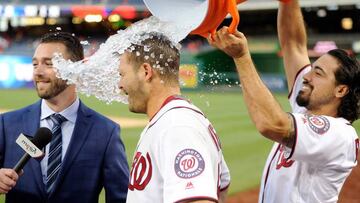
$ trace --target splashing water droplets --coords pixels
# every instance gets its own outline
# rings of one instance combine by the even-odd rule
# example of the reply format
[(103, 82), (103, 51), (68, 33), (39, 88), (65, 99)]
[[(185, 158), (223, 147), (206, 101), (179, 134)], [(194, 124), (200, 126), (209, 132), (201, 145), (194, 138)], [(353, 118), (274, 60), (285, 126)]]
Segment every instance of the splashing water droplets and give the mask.
[[(132, 45), (141, 45), (142, 41), (151, 37), (150, 33), (160, 33), (166, 36), (172, 42), (171, 46), (180, 49), (181, 47), (179, 43), (188, 33), (196, 27), (193, 25), (183, 27), (167, 22), (162, 22), (157, 18), (153, 16), (136, 23), (124, 30), (119, 30), (116, 34), (109, 37), (92, 56), (85, 60), (74, 62), (65, 59), (60, 55), (55, 55), (52, 61), (58, 72), (57, 76), (68, 81), (69, 84), (76, 84), (77, 91), (86, 95), (94, 95), (95, 97), (108, 103), (115, 101), (119, 101), (124, 103), (128, 103), (127, 96), (117, 87), (121, 79), (119, 75), (119, 66), (121, 69), (120, 55), (127, 51), (134, 51)], [(144, 52), (149, 52), (152, 48), (144, 46)], [(167, 62), (171, 62), (173, 60), (168, 58)], [(135, 54), (140, 57), (140, 52)]]
[(150, 51), (150, 47), (146, 46), (144, 46), (144, 52), (149, 52)]
[(210, 107), (210, 103), (211, 102), (207, 101), (205, 102), (207, 107)]
[(89, 43), (86, 39), (85, 41), (80, 41), (80, 44), (85, 45), (89, 45)]

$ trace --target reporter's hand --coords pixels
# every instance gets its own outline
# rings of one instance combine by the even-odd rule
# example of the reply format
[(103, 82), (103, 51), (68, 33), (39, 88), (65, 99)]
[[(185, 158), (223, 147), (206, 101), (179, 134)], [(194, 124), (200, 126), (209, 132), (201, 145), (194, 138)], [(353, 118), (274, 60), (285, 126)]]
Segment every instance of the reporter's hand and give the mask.
[(5, 194), (9, 192), (16, 184), (17, 180), (18, 180), (19, 176), (13, 169), (1, 168), (0, 171), (0, 194)]
[(233, 34), (229, 33), (228, 29), (229, 28), (225, 26), (216, 32), (216, 33), (213, 37), (209, 36), (207, 39), (210, 45), (211, 45), (223, 51), (228, 55), (233, 58), (239, 58), (247, 54), (249, 54), (249, 51), (246, 37), (240, 32), (236, 30)]

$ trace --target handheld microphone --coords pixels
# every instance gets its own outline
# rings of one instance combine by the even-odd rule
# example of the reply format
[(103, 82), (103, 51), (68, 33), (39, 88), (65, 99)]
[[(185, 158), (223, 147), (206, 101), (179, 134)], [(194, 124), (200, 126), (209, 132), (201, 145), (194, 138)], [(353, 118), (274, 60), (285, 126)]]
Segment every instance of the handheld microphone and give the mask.
[[(24, 146), (32, 152), (37, 153), (37, 155), (40, 151), (42, 155), (42, 153), (40, 149), (44, 148), (51, 140), (52, 138), (52, 133), (48, 128), (43, 127), (39, 128), (35, 135), (31, 140), (25, 139), (21, 141)], [(32, 156), (30, 155), (28, 150), (25, 150), (25, 154), (22, 157), (13, 168), (17, 173), (19, 173)]]

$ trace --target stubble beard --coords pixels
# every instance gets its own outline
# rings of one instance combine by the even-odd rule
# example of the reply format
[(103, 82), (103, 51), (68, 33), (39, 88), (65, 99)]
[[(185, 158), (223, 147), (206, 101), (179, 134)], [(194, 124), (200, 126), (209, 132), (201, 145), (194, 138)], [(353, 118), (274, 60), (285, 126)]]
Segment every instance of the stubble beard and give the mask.
[(55, 97), (65, 90), (68, 86), (65, 81), (58, 79), (57, 79), (53, 81), (50, 81), (50, 87), (47, 89), (43, 91), (40, 91), (38, 88), (36, 84), (36, 87), (37, 93), (39, 97), (46, 100), (51, 99)]
[(131, 91), (135, 93), (131, 95), (133, 96), (128, 95), (128, 99), (129, 105), (128, 103), (129, 110), (130, 112), (137, 113), (145, 114), (147, 109), (147, 102), (146, 95), (143, 89), (144, 87), (142, 86), (140, 86), (135, 89), (134, 89)]

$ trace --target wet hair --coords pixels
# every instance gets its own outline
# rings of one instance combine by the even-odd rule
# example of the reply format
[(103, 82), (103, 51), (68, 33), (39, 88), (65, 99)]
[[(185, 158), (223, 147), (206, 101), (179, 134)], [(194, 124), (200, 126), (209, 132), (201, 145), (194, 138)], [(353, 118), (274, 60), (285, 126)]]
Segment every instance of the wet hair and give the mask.
[(179, 84), (179, 74), (180, 56), (178, 48), (174, 46), (172, 42), (165, 36), (159, 33), (152, 32), (147, 34), (146, 32), (147, 38), (139, 44), (133, 44), (128, 51), (128, 59), (130, 63), (134, 64), (137, 68), (144, 63), (148, 63), (159, 73), (159, 77), (166, 83), (171, 84)]
[(78, 38), (77, 38), (71, 34), (66, 32), (52, 32), (46, 34), (40, 39), (40, 43), (59, 43), (63, 44), (66, 48), (67, 52), (69, 55), (71, 60), (74, 61), (79, 61), (83, 59), (84, 59), (84, 51), (82, 46)]
[(348, 86), (349, 92), (343, 97), (339, 107), (338, 108), (337, 113), (339, 117), (342, 117), (350, 121), (351, 123), (358, 119), (360, 112), (360, 101), (359, 103), (360, 97), (360, 66), (359, 62), (355, 57), (351, 56), (345, 51), (341, 49), (335, 49), (328, 52), (329, 55), (335, 58), (340, 64), (338, 68), (335, 72), (335, 77), (337, 85), (342, 84)]

